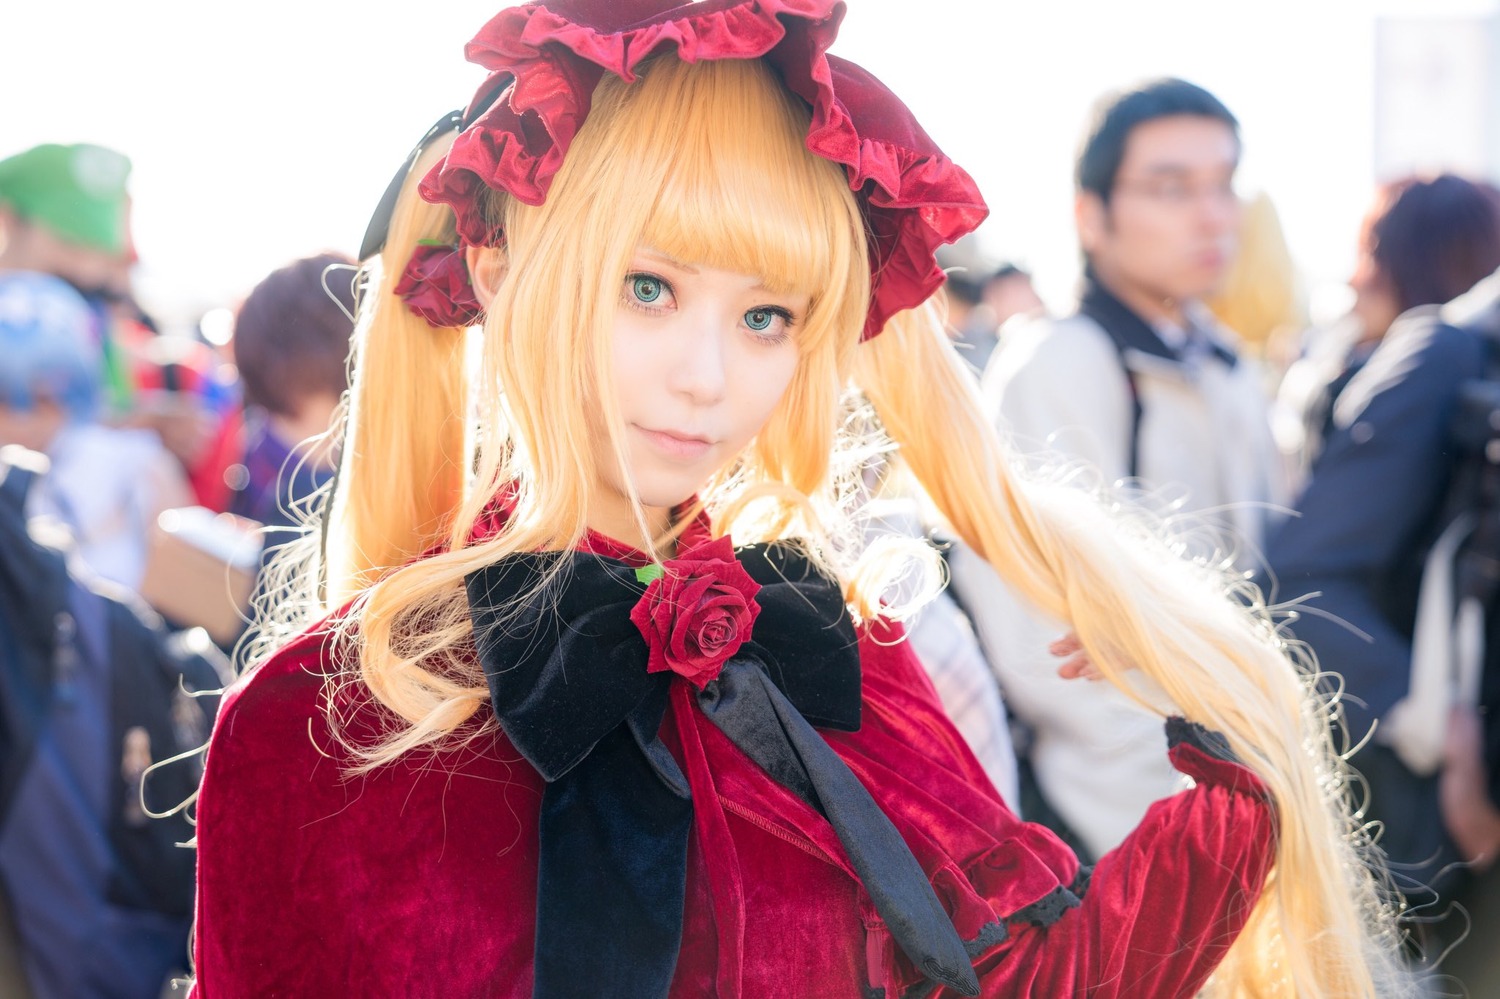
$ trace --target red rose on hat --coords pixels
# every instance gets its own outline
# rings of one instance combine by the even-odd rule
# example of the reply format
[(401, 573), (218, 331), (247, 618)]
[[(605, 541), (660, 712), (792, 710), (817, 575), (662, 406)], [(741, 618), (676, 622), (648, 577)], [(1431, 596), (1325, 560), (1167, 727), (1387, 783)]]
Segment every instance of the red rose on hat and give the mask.
[(755, 598), (760, 588), (735, 558), (730, 540), (726, 536), (698, 547), (664, 563), (661, 575), (654, 579), (631, 611), (631, 619), (647, 642), (649, 653), (647, 672), (674, 671), (701, 688), (718, 676), (724, 665), (749, 638), (760, 608)]

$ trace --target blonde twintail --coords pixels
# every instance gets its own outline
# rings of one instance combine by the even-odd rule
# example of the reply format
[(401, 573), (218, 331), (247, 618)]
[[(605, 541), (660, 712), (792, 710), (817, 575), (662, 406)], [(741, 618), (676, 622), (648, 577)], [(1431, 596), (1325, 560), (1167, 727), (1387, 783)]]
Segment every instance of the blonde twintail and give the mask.
[[(468, 402), (464, 369), (464, 338), (462, 329), (436, 329), (407, 309), (393, 290), (419, 240), (456, 242), (451, 211), (424, 203), (410, 184), (395, 205), (385, 252), (368, 265), (353, 349), (354, 364), (345, 417), (342, 454), (327, 543), (327, 604), (336, 608), (390, 571), (424, 552), (444, 537), (466, 480)], [(451, 139), (435, 143), (410, 171), (419, 178), (442, 154)]]
[(1294, 663), (1253, 588), (1224, 569), (1185, 562), (1160, 533), (1127, 518), (1113, 518), (1099, 498), (1077, 488), (1019, 475), (930, 305), (901, 315), (862, 348), (856, 376), (914, 475), (957, 536), (983, 556), (1013, 588), (1048, 613), (1069, 622), (1101, 673), (1139, 701), (1128, 672), (1131, 665), (1157, 684), (1184, 716), (1225, 734), (1236, 754), (1264, 780), (1275, 803), (1279, 822), (1275, 868), (1242, 936), (1214, 977), (1209, 995), (1232, 997), (1382, 997), (1407, 994), (1386, 894), (1372, 872), (1369, 840), (1351, 814), (1348, 769), (1334, 749), (1329, 705), (1310, 672)]

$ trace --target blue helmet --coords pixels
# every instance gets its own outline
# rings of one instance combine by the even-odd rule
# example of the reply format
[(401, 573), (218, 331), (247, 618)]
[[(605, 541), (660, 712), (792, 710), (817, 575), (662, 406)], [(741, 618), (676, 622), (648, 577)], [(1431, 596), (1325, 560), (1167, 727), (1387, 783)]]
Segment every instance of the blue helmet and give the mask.
[(40, 399), (49, 399), (61, 406), (72, 422), (85, 422), (96, 418), (102, 398), (102, 357), (95, 315), (81, 295), (66, 282), (51, 275), (27, 271), (0, 271), (0, 404), (20, 411), (31, 411)]

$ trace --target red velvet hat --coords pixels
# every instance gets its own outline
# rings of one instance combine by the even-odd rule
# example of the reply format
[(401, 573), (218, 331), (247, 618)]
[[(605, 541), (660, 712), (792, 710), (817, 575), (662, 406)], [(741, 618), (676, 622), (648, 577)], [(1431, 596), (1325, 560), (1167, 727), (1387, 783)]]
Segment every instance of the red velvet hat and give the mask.
[(420, 185), (423, 198), (453, 207), (462, 239), (472, 245), (496, 245), (500, 236), (481, 218), (476, 197), (483, 186), (505, 191), (526, 204), (540, 205), (590, 107), (593, 90), (606, 71), (633, 82), (635, 67), (654, 54), (671, 49), (684, 61), (765, 58), (812, 110), (807, 149), (844, 167), (868, 226), (873, 294), (863, 336), (874, 336), (895, 313), (922, 303), (944, 280), (933, 251), (976, 229), (988, 211), (971, 177), (943, 155), (902, 102), (861, 67), (827, 53), (846, 9), (842, 0), (718, 0), (670, 5), (664, 0), (542, 0), (498, 13), (466, 47), (466, 57), (491, 71), (465, 118), (477, 114)]

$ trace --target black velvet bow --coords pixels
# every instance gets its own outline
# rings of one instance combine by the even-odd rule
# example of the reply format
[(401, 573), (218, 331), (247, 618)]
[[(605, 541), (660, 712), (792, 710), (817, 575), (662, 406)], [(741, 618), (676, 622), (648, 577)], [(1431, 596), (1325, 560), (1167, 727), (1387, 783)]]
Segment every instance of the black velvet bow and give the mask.
[[(630, 565), (584, 552), (512, 555), (466, 578), (476, 644), (500, 723), (514, 745), (548, 781), (541, 804), (534, 997), (615, 996), (634, 998), (668, 995), (681, 942), (687, 843), (693, 815), (687, 779), (658, 737), (672, 673), (647, 674), (648, 646), (629, 615), (646, 588)], [(913, 855), (868, 793), (812, 725), (853, 732), (860, 724), (860, 666), (856, 638), (839, 587), (790, 546), (774, 545), (743, 548), (735, 554), (761, 589), (756, 599), (762, 608), (751, 637), (698, 694), (699, 708), (753, 761), (827, 817), (894, 939), (929, 979), (977, 996), (979, 987), (962, 943)]]

